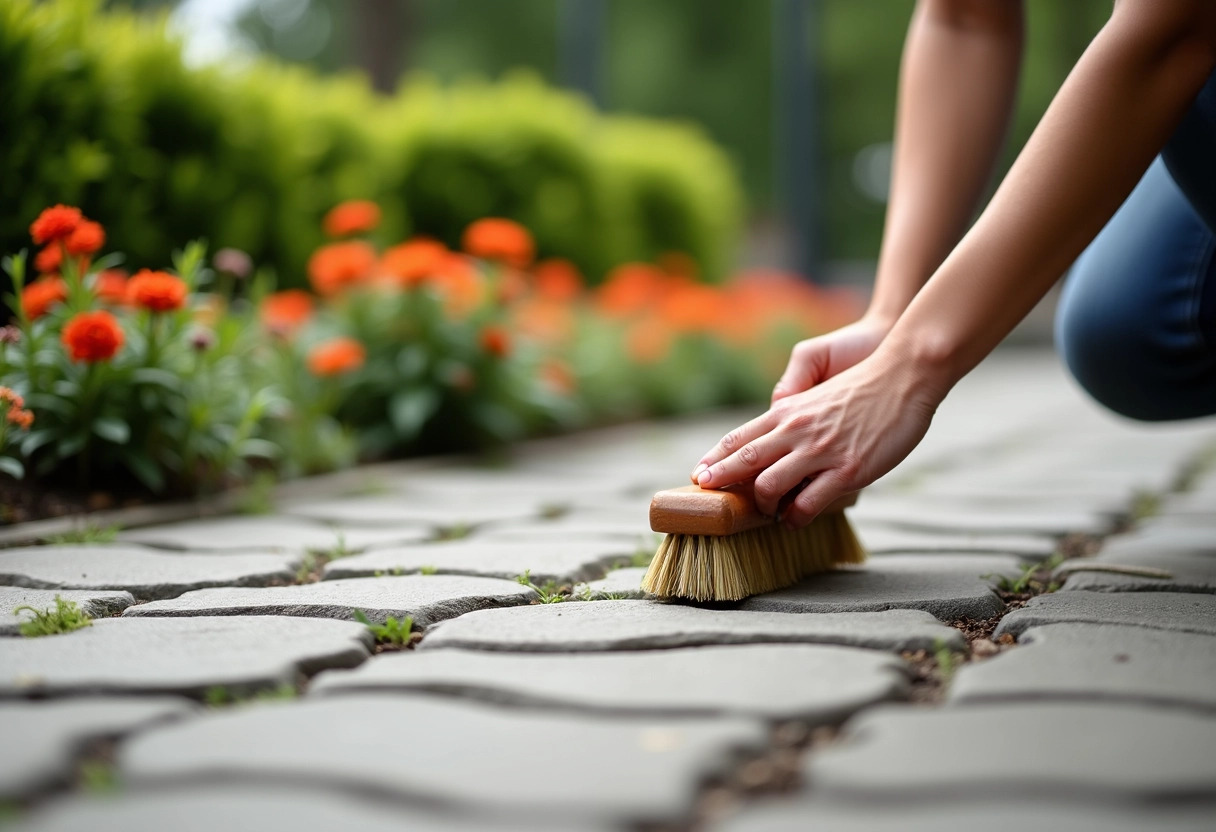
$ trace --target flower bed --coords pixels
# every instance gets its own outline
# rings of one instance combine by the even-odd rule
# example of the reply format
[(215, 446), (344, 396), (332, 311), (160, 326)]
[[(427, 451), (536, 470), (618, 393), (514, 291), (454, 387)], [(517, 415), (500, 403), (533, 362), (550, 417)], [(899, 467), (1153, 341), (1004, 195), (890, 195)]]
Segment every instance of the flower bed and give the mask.
[(105, 230), (73, 208), (58, 205), (43, 212), (30, 228), (38, 253), (3, 261), (17, 289), (17, 322), (0, 332), (0, 472), (84, 490), (135, 485), (154, 494), (196, 493), (231, 485), (261, 467), (288, 476), (324, 471), (372, 457), (494, 447), (530, 435), (609, 421), (766, 399), (794, 340), (841, 324), (857, 312), (853, 297), (825, 292), (784, 275), (744, 274), (719, 287), (698, 283), (692, 259), (673, 252), (653, 263), (624, 263), (592, 291), (569, 260), (534, 260), (534, 238), (521, 224), (494, 217), (467, 226), (458, 252), (430, 238), (414, 238), (380, 250), (365, 239), (380, 220), (376, 204), (360, 201), (341, 204), (326, 216), (323, 228), (335, 240), (315, 250), (307, 266), (312, 293), (296, 289), (275, 292), (238, 251), (220, 251), (208, 263), (201, 243), (179, 251), (170, 270), (121, 272), (118, 255), (103, 255)]

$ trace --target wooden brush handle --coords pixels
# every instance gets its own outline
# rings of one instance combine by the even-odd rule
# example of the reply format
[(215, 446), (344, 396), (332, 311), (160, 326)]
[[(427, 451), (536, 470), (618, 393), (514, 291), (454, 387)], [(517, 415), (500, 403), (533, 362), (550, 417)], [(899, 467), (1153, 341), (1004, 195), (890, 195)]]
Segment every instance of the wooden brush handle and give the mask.
[[(654, 495), (650, 507), (650, 523), (653, 531), (664, 533), (723, 536), (774, 523), (774, 518), (758, 512), (752, 494), (752, 487), (749, 482), (744, 488), (704, 489), (694, 485), (660, 491)], [(827, 508), (827, 512), (840, 511), (856, 502), (857, 493), (843, 496)]]

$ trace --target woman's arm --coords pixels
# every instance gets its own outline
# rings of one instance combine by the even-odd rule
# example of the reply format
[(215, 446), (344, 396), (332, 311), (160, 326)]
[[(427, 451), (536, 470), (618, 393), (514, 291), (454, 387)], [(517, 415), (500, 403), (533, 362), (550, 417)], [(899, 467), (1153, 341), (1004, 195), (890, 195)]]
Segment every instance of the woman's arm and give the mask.
[(1023, 41), (1023, 0), (919, 0), (910, 24), (902, 57), (896, 119), (892, 182), (872, 301), (863, 319), (837, 331), (795, 345), (787, 369), (773, 392), (773, 402), (823, 382), (869, 356), (966, 230), (990, 179), (1006, 132), (1015, 96)]
[(782, 400), (762, 416), (732, 432), (702, 459), (698, 483), (714, 488), (756, 476), (756, 500), (764, 511), (775, 512), (778, 500), (810, 475), (814, 477), (785, 514), (791, 525), (803, 525), (839, 496), (866, 486), (900, 462), (922, 438), (936, 408), (950, 388), (1012, 329), (1098, 232), (1128, 194), (1169, 137), (1216, 64), (1216, 4), (1208, 0), (1119, 0), (1110, 20), (1075, 67), (986, 210), (905, 311), (881, 346), (866, 360), (817, 387)]

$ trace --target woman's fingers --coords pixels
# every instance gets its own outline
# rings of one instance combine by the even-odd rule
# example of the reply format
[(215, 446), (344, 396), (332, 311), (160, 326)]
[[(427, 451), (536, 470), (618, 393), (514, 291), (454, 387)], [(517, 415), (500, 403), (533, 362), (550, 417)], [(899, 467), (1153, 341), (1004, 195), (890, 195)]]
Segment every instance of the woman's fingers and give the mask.
[(806, 525), (843, 495), (853, 490), (842, 473), (835, 469), (820, 472), (802, 491), (782, 515), (782, 522), (792, 528), (800, 528)]
[(789, 452), (790, 448), (782, 444), (775, 433), (769, 433), (744, 444), (735, 452), (702, 470), (697, 477), (696, 483), (704, 488), (719, 488), (744, 480), (753, 478)]
[[(702, 477), (706, 470), (747, 446), (748, 443), (768, 433), (773, 425), (773, 413), (769, 411), (737, 428), (724, 436), (708, 453), (703, 456), (691, 474), (693, 483), (705, 486), (709, 481), (702, 482)], [(715, 488), (718, 483), (717, 478), (711, 475)], [(721, 484), (728, 484), (724, 479)]]
[(801, 490), (805, 483), (819, 471), (827, 466), (805, 453), (796, 450), (777, 461), (757, 476), (754, 486), (754, 497), (758, 510), (765, 515), (777, 517)]

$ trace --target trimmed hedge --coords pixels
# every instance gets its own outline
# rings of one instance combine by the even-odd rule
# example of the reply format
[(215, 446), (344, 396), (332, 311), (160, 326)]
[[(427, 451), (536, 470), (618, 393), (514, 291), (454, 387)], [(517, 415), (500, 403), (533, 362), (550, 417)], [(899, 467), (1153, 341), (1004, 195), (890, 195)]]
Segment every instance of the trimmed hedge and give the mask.
[(90, 215), (106, 217), (112, 248), (127, 251), (133, 266), (165, 263), (175, 241), (202, 234), (214, 246), (235, 246), (276, 268), (284, 285), (301, 284), (307, 255), (320, 243), (319, 219), (328, 208), (346, 198), (373, 198), (385, 208), (384, 240), (421, 232), (453, 244), (472, 219), (493, 214), (517, 219), (535, 232), (540, 254), (568, 257), (594, 279), (619, 262), (651, 259), (672, 249), (690, 254), (708, 277), (717, 279), (728, 267), (742, 212), (742, 194), (725, 154), (692, 125), (599, 115), (580, 97), (549, 88), (529, 75), (512, 75), (496, 83), (466, 83), (445, 89), (426, 79), (409, 79), (391, 98), (374, 94), (361, 76), (322, 77), (302, 68), (261, 59), (238, 67), (189, 68), (182, 62), (180, 42), (165, 32), (164, 20), (99, 9), (98, 0), (11, 0), (0, 5), (0, 201), (0, 250), (16, 250), (26, 243), (28, 223), (45, 204), (77, 203)]

